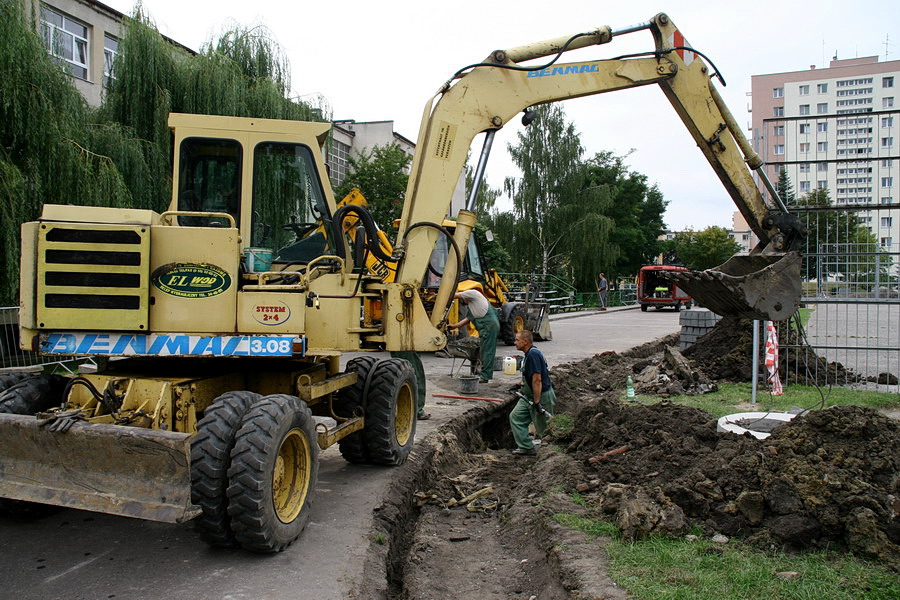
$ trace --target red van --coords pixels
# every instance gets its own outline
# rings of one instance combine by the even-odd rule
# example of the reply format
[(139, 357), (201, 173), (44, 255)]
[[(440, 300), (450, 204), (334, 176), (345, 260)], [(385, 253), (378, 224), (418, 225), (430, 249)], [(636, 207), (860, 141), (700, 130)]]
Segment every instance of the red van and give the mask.
[(665, 265), (649, 265), (641, 268), (637, 278), (637, 297), (642, 311), (647, 311), (648, 307), (653, 306), (659, 309), (664, 306), (672, 307), (677, 311), (681, 310), (682, 306), (689, 309), (692, 305), (692, 298), (671, 281), (662, 276), (662, 272), (670, 272), (689, 271), (685, 267)]

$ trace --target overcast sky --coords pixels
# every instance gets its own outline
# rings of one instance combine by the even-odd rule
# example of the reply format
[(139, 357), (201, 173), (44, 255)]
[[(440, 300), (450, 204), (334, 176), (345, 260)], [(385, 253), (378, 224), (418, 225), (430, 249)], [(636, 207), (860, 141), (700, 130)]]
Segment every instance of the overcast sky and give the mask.
[[(728, 87), (718, 87), (741, 126), (750, 127), (750, 75), (827, 67), (834, 54), (842, 59), (877, 55), (882, 60), (900, 60), (900, 13), (896, 0), (819, 1), (759, 0), (752, 2), (683, 0), (679, 3), (639, 0), (609, 2), (600, 0), (511, 1), (457, 0), (438, 4), (423, 0), (338, 0), (309, 2), (276, 0), (143, 0), (143, 5), (162, 33), (196, 50), (230, 24), (267, 26), (290, 60), (293, 92), (299, 96), (323, 96), (335, 119), (366, 121), (394, 120), (396, 132), (415, 142), (425, 103), (457, 69), (485, 58), (491, 51), (586, 31), (604, 25), (617, 29), (645, 21), (664, 9), (692, 46), (710, 57), (723, 75)], [(580, 133), (587, 157), (604, 150), (630, 155), (626, 163), (658, 185), (670, 203), (664, 219), (672, 231), (716, 225), (730, 228), (734, 205), (657, 85), (564, 102), (566, 116)], [(610, 44), (572, 53), (565, 61), (596, 59), (655, 49), (650, 32), (644, 31), (615, 38)], [(504, 177), (519, 174), (504, 150), (521, 128), (517, 119), (498, 133), (487, 171), (488, 184), (501, 188)], [(101, 0), (108, 5), (130, 15), (135, 0)], [(481, 150), (481, 135), (473, 144), (473, 156)]]

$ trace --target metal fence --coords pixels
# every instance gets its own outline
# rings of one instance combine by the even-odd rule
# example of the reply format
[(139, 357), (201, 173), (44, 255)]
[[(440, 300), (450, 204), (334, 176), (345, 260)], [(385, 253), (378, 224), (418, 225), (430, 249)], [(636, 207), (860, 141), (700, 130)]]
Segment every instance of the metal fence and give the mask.
[(872, 205), (840, 205), (827, 207), (791, 207), (810, 230), (803, 253), (802, 280), (803, 290), (801, 315), (805, 325), (805, 340), (796, 333), (796, 328), (779, 332), (781, 351), (786, 354), (788, 383), (852, 386), (900, 394), (900, 250), (900, 204)]
[(52, 357), (42, 356), (35, 352), (20, 350), (19, 345), (18, 320), (18, 307), (0, 307), (0, 369), (10, 369), (30, 367), (40, 365), (60, 362), (59, 357)]

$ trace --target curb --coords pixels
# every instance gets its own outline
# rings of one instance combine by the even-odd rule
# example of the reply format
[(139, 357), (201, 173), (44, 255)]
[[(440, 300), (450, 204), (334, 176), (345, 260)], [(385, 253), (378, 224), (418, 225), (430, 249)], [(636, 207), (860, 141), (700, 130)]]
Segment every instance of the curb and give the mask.
[(607, 314), (628, 310), (635, 310), (639, 308), (639, 305), (635, 305), (631, 306), (624, 306), (610, 307), (607, 311), (600, 311), (595, 309), (566, 313), (557, 313), (553, 315), (550, 315), (550, 321), (564, 320), (586, 316), (603, 314), (603, 312)]

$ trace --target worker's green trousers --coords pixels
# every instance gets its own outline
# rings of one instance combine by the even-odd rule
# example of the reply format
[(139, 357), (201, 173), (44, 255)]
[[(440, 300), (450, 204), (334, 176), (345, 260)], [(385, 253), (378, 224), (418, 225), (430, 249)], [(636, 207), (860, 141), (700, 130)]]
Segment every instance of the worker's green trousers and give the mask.
[(481, 378), (488, 380), (493, 378), (497, 339), (500, 328), (499, 319), (495, 308), (491, 306), (484, 317), (477, 318), (473, 318), (472, 322), (477, 330), (479, 335), (480, 340)]
[[(519, 398), (509, 417), (510, 425), (514, 439), (518, 448), (528, 450), (533, 449), (534, 445), (529, 435), (528, 426), (534, 421), (537, 437), (541, 438), (545, 433), (548, 423), (546, 417), (535, 410), (533, 403), (533, 390), (528, 384), (523, 382), (521, 393), (528, 399)], [(556, 396), (555, 391), (551, 388), (541, 393), (541, 404), (548, 413), (554, 414)]]
[(413, 351), (394, 351), (390, 353), (393, 358), (406, 359), (412, 366), (416, 376), (417, 386), (417, 402), (418, 416), (424, 415), (424, 408), (426, 401), (426, 384), (424, 368), (421, 360), (417, 352)]

